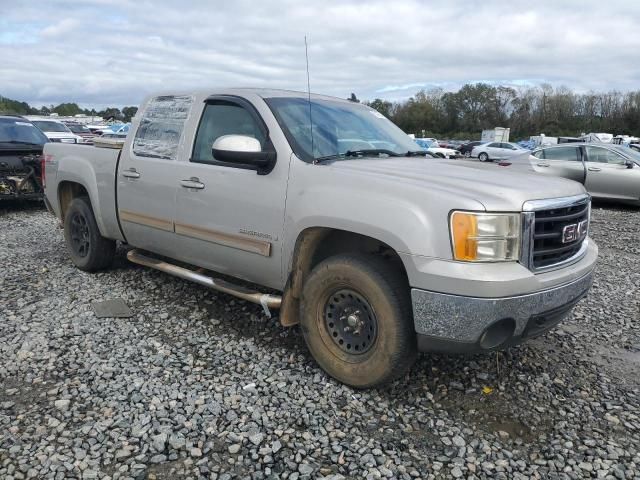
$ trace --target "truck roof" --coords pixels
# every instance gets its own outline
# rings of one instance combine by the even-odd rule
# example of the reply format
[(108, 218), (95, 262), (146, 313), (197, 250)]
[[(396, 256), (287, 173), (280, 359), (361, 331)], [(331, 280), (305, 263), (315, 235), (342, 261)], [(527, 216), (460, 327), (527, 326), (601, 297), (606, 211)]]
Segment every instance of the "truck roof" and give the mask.
[[(286, 97), (307, 99), (309, 94), (306, 92), (282, 89), (242, 87), (236, 88), (204, 89), (181, 91), (166, 91), (156, 92), (148, 96), (143, 103), (145, 103), (150, 99), (158, 96), (173, 95), (192, 95), (196, 97), (205, 99), (210, 96), (219, 95), (236, 95), (240, 96), (255, 95), (264, 98)], [(346, 102), (351, 102), (346, 99), (326, 95), (311, 93), (311, 98), (318, 100), (326, 100)]]

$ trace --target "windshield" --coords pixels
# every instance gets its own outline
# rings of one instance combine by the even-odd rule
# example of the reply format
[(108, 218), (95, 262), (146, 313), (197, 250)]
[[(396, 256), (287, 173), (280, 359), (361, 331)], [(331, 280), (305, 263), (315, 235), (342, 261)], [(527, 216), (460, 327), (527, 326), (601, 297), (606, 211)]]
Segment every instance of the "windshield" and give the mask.
[(71, 131), (63, 124), (58, 122), (52, 121), (48, 121), (34, 120), (32, 123), (38, 127), (41, 130), (45, 132), (61, 132), (68, 133)]
[(17, 118), (0, 118), (0, 143), (23, 144), (33, 144), (40, 145), (47, 143), (48, 139), (41, 131), (28, 121)]
[(87, 127), (83, 125), (73, 124), (67, 124), (67, 127), (74, 133), (91, 133), (91, 132)]
[[(373, 150), (383, 150), (399, 155), (420, 149), (412, 139), (385, 117), (375, 110), (360, 104), (328, 100), (311, 99), (311, 110), (308, 100), (303, 98), (287, 97), (265, 99), (273, 112), (297, 156), (306, 161), (327, 157), (338, 156), (351, 152)], [(313, 131), (313, 142), (311, 137)]]
[(622, 146), (612, 145), (611, 148), (620, 153), (626, 156), (631, 159), (635, 162), (640, 164), (640, 152), (637, 151), (631, 148)]

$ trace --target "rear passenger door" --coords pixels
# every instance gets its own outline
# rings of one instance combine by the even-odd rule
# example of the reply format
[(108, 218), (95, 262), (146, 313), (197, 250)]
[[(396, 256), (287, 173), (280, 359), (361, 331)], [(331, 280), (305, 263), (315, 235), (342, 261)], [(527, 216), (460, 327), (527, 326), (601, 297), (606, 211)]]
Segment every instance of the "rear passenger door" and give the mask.
[(151, 99), (144, 107), (133, 141), (128, 143), (127, 151), (123, 150), (117, 174), (117, 204), (120, 223), (127, 242), (131, 245), (168, 256), (172, 256), (174, 241), (173, 225), (175, 210), (176, 179), (179, 175), (178, 161), (180, 144), (184, 134), (184, 126), (191, 110), (193, 99), (189, 96), (160, 96)]
[(537, 172), (565, 178), (585, 184), (585, 167), (582, 158), (582, 152), (580, 146), (562, 146), (560, 147), (553, 147), (544, 149), (534, 152), (534, 156), (538, 159), (533, 167)]
[(586, 163), (587, 169), (586, 188), (593, 196), (634, 200), (638, 200), (640, 196), (640, 168), (634, 163), (631, 169), (627, 167), (627, 159), (617, 152), (598, 146), (586, 146)]
[[(260, 175), (254, 170), (241, 165), (223, 162), (213, 156), (212, 145), (220, 136), (235, 134), (253, 137), (259, 141), (263, 151), (275, 149), (280, 152), (287, 150), (277, 146), (279, 141), (287, 142), (282, 135), (273, 144), (267, 124), (255, 106), (244, 98), (233, 96), (220, 96), (207, 99), (196, 133), (190, 159), (182, 163), (177, 178), (175, 230), (183, 260), (216, 271), (275, 288), (282, 288), (282, 237), (289, 158), (277, 158), (274, 169), (266, 175)], [(272, 118), (273, 131), (278, 128)]]

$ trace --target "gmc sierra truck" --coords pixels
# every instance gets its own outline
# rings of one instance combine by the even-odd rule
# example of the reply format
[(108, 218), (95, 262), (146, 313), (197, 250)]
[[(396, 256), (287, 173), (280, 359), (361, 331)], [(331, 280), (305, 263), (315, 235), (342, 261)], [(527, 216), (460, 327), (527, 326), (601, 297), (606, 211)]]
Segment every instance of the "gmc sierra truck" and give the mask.
[(483, 169), (466, 162), (431, 158), (387, 118), (367, 106), (331, 97), (267, 89), (237, 89), (214, 92), (179, 92), (152, 96), (144, 101), (125, 141), (105, 140), (93, 146), (50, 143), (45, 146), (45, 192), (48, 209), (62, 222), (71, 261), (87, 272), (109, 267), (118, 242), (127, 243), (129, 260), (262, 305), (267, 316), (277, 309), (283, 326), (299, 324), (311, 354), (327, 373), (350, 386), (365, 388), (396, 379), (412, 365), (419, 351), (460, 353), (499, 350), (539, 335), (556, 325), (590, 289), (598, 248), (588, 236), (591, 200), (580, 183), (533, 174)]

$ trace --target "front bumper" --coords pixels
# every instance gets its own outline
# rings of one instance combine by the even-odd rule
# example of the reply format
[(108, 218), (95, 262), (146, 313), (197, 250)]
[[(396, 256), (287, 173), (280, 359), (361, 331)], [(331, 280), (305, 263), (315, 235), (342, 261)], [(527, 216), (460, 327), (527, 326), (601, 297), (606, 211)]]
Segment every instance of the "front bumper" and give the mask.
[(472, 297), (434, 292), (415, 288), (411, 290), (415, 327), (418, 337), (418, 346), (421, 351), (455, 353), (469, 353), (504, 348), (544, 333), (564, 319), (576, 303), (587, 294), (593, 280), (593, 270), (590, 270), (586, 275), (561, 285), (537, 292), (516, 296), (493, 298)]

